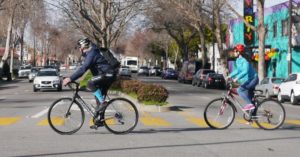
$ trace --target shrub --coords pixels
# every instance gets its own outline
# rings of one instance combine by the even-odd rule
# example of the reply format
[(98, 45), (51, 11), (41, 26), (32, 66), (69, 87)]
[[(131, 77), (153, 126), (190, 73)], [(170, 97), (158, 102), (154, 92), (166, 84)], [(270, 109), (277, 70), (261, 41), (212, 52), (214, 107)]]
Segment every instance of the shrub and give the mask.
[(148, 84), (143, 86), (138, 90), (137, 94), (139, 102), (140, 101), (148, 101), (165, 102), (167, 100), (168, 96), (168, 92), (163, 86), (159, 85)]
[(85, 73), (84, 77), (80, 82), (80, 87), (83, 88), (87, 88), (88, 81), (92, 78), (92, 73), (90, 71), (89, 69), (89, 71)]
[(123, 80), (121, 83), (121, 85), (122, 91), (129, 94), (130, 93), (137, 93), (137, 92), (143, 85), (144, 84), (140, 81), (136, 80)]

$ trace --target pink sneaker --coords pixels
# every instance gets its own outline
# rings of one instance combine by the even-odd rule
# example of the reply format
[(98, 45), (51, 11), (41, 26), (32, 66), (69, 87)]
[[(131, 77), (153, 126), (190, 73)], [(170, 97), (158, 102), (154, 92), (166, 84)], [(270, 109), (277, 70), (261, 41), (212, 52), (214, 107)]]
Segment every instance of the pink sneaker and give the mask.
[(242, 108), (244, 109), (242, 110), (246, 111), (255, 109), (255, 106), (252, 104), (248, 104)]

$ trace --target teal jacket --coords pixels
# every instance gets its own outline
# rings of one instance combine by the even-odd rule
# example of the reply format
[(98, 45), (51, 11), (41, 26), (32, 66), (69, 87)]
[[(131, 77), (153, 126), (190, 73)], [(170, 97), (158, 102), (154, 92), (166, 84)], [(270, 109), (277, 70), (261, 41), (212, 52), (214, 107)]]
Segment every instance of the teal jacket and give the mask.
[(250, 80), (257, 76), (257, 73), (253, 66), (243, 57), (241, 56), (238, 57), (235, 63), (235, 67), (234, 70), (230, 73), (229, 77), (234, 78), (236, 78), (238, 81), (238, 83), (242, 84), (249, 80)]

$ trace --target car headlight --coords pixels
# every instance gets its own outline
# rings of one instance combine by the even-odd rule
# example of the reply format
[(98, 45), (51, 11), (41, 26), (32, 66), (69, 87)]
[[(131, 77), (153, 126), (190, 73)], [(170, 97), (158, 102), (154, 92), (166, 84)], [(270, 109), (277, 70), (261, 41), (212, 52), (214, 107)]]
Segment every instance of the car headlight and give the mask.
[(34, 84), (40, 84), (40, 81), (38, 79), (34, 79)]
[(53, 80), (53, 84), (60, 84), (60, 80)]

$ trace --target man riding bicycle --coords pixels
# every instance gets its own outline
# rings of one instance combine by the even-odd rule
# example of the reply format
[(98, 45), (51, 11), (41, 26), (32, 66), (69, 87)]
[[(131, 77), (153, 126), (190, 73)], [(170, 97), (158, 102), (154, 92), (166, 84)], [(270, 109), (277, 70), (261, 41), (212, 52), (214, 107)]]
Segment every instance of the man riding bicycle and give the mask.
[(245, 46), (241, 44), (237, 44), (235, 47), (234, 51), (234, 55), (237, 59), (235, 68), (227, 78), (227, 79), (232, 78), (233, 82), (237, 82), (241, 85), (240, 86), (237, 91), (240, 96), (245, 100), (247, 104), (243, 106), (243, 110), (247, 111), (255, 109), (255, 107), (252, 100), (254, 96), (254, 93), (255, 87), (258, 83), (259, 79), (256, 71), (254, 68), (247, 59), (245, 52)]
[[(106, 103), (104, 99), (103, 95), (106, 95), (107, 92), (112, 83), (115, 81), (116, 77), (116, 71), (100, 53), (100, 49), (87, 38), (83, 38), (78, 41), (78, 45), (83, 57), (85, 57), (84, 62), (79, 69), (75, 72), (69, 77), (64, 79), (63, 81), (63, 85), (65, 86), (72, 81), (74, 81), (81, 77), (87, 70), (90, 70), (93, 76), (93, 78), (92, 79), (88, 81), (88, 88), (92, 91), (96, 98), (97, 106), (95, 110), (97, 112), (98, 112), (105, 107)], [(95, 125), (91, 126), (91, 128), (96, 128), (100, 126), (103, 126), (103, 121), (100, 119), (95, 122)]]

